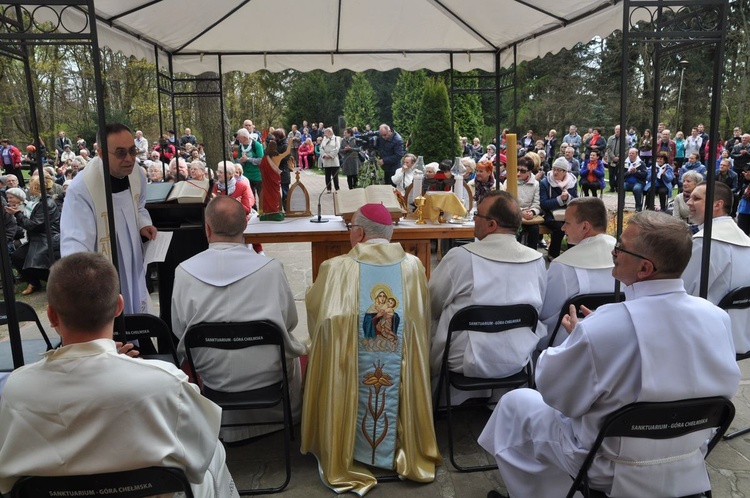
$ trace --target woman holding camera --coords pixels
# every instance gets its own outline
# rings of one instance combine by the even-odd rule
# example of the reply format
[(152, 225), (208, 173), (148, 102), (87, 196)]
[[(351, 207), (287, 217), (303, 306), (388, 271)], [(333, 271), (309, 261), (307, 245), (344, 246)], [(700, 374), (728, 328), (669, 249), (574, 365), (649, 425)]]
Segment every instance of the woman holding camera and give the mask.
[(28, 217), (26, 211), (22, 205), (11, 204), (5, 208), (6, 212), (14, 216), (19, 227), (26, 230), (28, 242), (23, 245), (14, 252), (11, 257), (12, 262), (22, 277), (28, 282), (28, 286), (21, 294), (28, 295), (41, 289), (41, 280), (47, 280), (51, 264), (59, 257), (60, 249), (60, 212), (55, 202), (49, 194), (45, 199), (49, 214), (49, 225), (53, 246), (53, 260), (50, 260), (47, 233), (41, 199), (41, 187), (38, 177), (32, 177), (29, 182), (29, 194), (40, 199), (33, 206)]

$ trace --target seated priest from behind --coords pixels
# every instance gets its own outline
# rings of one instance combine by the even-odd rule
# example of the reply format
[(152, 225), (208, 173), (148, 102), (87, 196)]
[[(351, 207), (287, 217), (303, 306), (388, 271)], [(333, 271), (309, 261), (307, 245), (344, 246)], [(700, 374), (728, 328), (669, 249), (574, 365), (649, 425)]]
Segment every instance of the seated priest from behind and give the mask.
[(52, 266), (47, 287), (47, 317), (62, 339), (63, 347), (47, 352), (41, 360), (18, 369), (10, 375), (0, 400), (0, 493), (7, 493), (21, 476), (57, 476), (108, 473), (152, 466), (172, 467), (185, 471), (195, 497), (222, 498), (239, 496), (225, 464), (225, 451), (218, 438), (222, 409), (201, 395), (196, 385), (189, 383), (186, 375), (172, 364), (157, 360), (143, 360), (118, 353), (118, 345), (113, 340), (113, 319), (123, 311), (124, 302), (115, 268), (104, 256), (93, 252), (79, 252), (61, 259)]
[[(500, 305), (529, 304), (541, 311), (546, 285), (546, 270), (542, 254), (519, 243), (515, 238), (522, 220), (518, 204), (511, 194), (504, 191), (494, 191), (487, 194), (478, 206), (474, 219), (476, 242), (451, 249), (432, 273), (429, 284), (432, 315), (432, 336), (430, 362), (433, 389), (437, 388), (450, 320), (456, 312), (465, 307), (475, 305)], [(517, 328), (502, 334), (489, 334), (462, 331), (453, 335), (448, 362), (449, 369), (467, 376), (483, 378), (508, 376), (517, 373), (529, 361), (539, 339), (547, 334), (543, 324), (539, 323), (535, 334), (528, 328)], [(451, 397), (452, 403), (459, 404), (471, 397), (498, 397), (503, 393), (487, 391), (456, 391)]]
[[(611, 253), (617, 240), (606, 234), (607, 222), (607, 212), (603, 201), (596, 197), (582, 197), (571, 200), (565, 212), (565, 221), (562, 228), (570, 245), (576, 244), (551, 262), (547, 272), (547, 286), (542, 310), (539, 318), (546, 326), (548, 335), (540, 340), (539, 349), (544, 349), (553, 333), (563, 305), (570, 298), (581, 294), (604, 293), (613, 293), (615, 283), (612, 274), (613, 263)], [(568, 335), (564, 330), (559, 330), (555, 340), (555, 345), (559, 345)]]
[[(712, 226), (710, 256), (710, 263), (708, 267), (708, 285), (707, 300), (717, 305), (727, 293), (735, 289), (750, 285), (750, 239), (738, 226), (730, 214), (732, 209), (733, 193), (727, 185), (717, 181), (714, 186), (714, 196), (712, 210)], [(694, 188), (687, 203), (690, 214), (690, 220), (698, 226), (699, 230), (693, 237), (692, 256), (682, 276), (686, 290), (691, 295), (698, 296), (700, 292), (701, 266), (704, 241), (704, 224), (706, 201), (706, 183), (701, 183)], [(748, 324), (750, 317), (750, 308), (730, 310), (735, 348), (737, 353), (744, 353), (750, 351), (750, 328)]]
[[(259, 320), (267, 320), (277, 325), (284, 334), (291, 406), (293, 419), (299, 420), (301, 400), (301, 372), (299, 356), (305, 353), (306, 348), (291, 333), (297, 324), (297, 314), (294, 299), (281, 264), (276, 260), (262, 256), (247, 247), (243, 240), (243, 233), (246, 227), (245, 211), (240, 202), (229, 196), (220, 196), (213, 199), (206, 208), (205, 227), (209, 248), (180, 264), (176, 270), (172, 303), (172, 324), (175, 335), (179, 338), (178, 353), (185, 359), (184, 334), (191, 326), (204, 322), (241, 322)], [(268, 345), (242, 350), (225, 350), (195, 351), (194, 356), (197, 371), (205, 385), (216, 390), (233, 392), (250, 390), (268, 386), (281, 380), (281, 370), (276, 347)], [(250, 423), (282, 419), (282, 404), (268, 410), (228, 411), (223, 414), (223, 423)], [(221, 438), (231, 443), (283, 428), (278, 425), (222, 427)]]
[(400, 244), (389, 242), (393, 231), (391, 215), (382, 204), (366, 204), (354, 214), (350, 227), (351, 252), (323, 262), (315, 282), (306, 295), (308, 326), (312, 342), (308, 361), (303, 409), (301, 452), (312, 452), (318, 459), (321, 477), (327, 485), (339, 493), (351, 491), (362, 496), (378, 483), (365, 465), (393, 470), (403, 478), (419, 482), (432, 482), (435, 477), (435, 467), (441, 460), (434, 435), (428, 361), (428, 328), (429, 304), (425, 271), (419, 259), (405, 252)]
[[(685, 223), (661, 212), (647, 211), (634, 214), (612, 252), (614, 260), (613, 277), (623, 283), (626, 301), (602, 306), (579, 322), (574, 312), (563, 321), (570, 336), (559, 346), (546, 349), (537, 359), (536, 389), (515, 389), (501, 399), (478, 441), (496, 459), (501, 475), (511, 497), (557, 498), (567, 491), (596, 438), (606, 416), (633, 402), (652, 402), (716, 396), (731, 398), (737, 390), (740, 377), (733, 347), (729, 315), (706, 300), (687, 295), (680, 277), (690, 258), (692, 243), (690, 230)], [(704, 461), (709, 429), (657, 445), (652, 440), (627, 438), (605, 442), (587, 473), (591, 487), (613, 497), (688, 496), (711, 488)]]

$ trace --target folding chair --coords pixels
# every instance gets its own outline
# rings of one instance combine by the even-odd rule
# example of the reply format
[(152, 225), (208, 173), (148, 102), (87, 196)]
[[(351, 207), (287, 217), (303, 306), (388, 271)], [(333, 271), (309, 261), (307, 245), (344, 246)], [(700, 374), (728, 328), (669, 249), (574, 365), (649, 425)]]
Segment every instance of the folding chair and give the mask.
[[(162, 319), (157, 316), (149, 314), (125, 314), (124, 317), (126, 337), (128, 341), (133, 341), (138, 340), (139, 344), (138, 348), (141, 353), (141, 357), (147, 359), (156, 359), (172, 363), (179, 368), (180, 364), (176, 351), (172, 333), (168, 326)], [(152, 340), (153, 338), (157, 339), (158, 351), (154, 346)]]
[[(27, 350), (30, 354), (39, 353), (45, 350), (48, 351), (55, 348), (52, 344), (34, 309), (28, 304), (17, 300), (15, 304), (17, 319), (19, 323), (30, 322), (35, 322), (43, 340), (34, 339), (21, 341), (28, 346)], [(6, 303), (0, 300), (0, 325), (8, 325), (8, 320)], [(13, 371), (12, 363), (9, 368), (5, 367), (0, 367), (0, 371)], [(29, 361), (36, 361), (35, 359), (29, 358)], [(5, 346), (9, 346), (9, 343), (4, 343)]]
[(554, 342), (563, 319), (569, 312), (570, 305), (573, 305), (577, 311), (577, 315), (579, 319), (584, 317), (580, 310), (582, 305), (593, 311), (603, 305), (615, 302), (615, 293), (593, 293), (591, 294), (582, 294), (572, 297), (566, 301), (561, 310), (554, 328), (552, 332), (548, 343), (548, 347), (554, 346)]
[(11, 491), (11, 498), (33, 498), (59, 496), (77, 496), (119, 498), (143, 498), (166, 493), (183, 492), (187, 498), (193, 498), (193, 494), (189, 483), (183, 471), (175, 468), (159, 467), (148, 467), (127, 471), (87, 475), (36, 477), (24, 477), (17, 481)]
[[(718, 306), (723, 309), (728, 311), (734, 309), (745, 309), (750, 308), (750, 286), (746, 286), (735, 289), (726, 295), (720, 302)], [(723, 436), (726, 441), (742, 435), (746, 434), (750, 432), (750, 426), (736, 431)], [(736, 354), (736, 361), (738, 361), (750, 358), (750, 351)]]
[(476, 305), (463, 308), (454, 315), (449, 324), (446, 344), (443, 356), (435, 406), (439, 407), (441, 390), (445, 389), (446, 410), (448, 426), (449, 457), (452, 464), (459, 472), (473, 472), (497, 469), (497, 465), (489, 465), (466, 467), (460, 465), (455, 462), (452, 422), (451, 387), (463, 391), (469, 391), (499, 389), (511, 389), (525, 385), (533, 386), (533, 368), (531, 360), (516, 374), (501, 378), (476, 378), (449, 371), (448, 364), (451, 342), (454, 332), (467, 331), (486, 333), (501, 333), (508, 330), (523, 327), (528, 327), (535, 332), (538, 320), (538, 313), (533, 306), (526, 304), (505, 306), (492, 306)]
[[(572, 498), (578, 490), (585, 496), (593, 498), (606, 498), (606, 494), (589, 488), (587, 473), (604, 439), (610, 437), (644, 438), (652, 440), (654, 445), (659, 445), (659, 440), (672, 439), (705, 429), (718, 428), (709, 442), (706, 457), (722, 437), (734, 417), (735, 409), (731, 401), (722, 397), (709, 397), (667, 402), (643, 402), (630, 404), (609, 415), (605, 420), (596, 439), (567, 494), (567, 498)], [(710, 498), (712, 493), (708, 490), (702, 494)]]
[[(237, 323), (200, 323), (188, 328), (184, 338), (188, 363), (193, 377), (197, 379), (200, 372), (196, 370), (192, 350), (196, 348), (231, 350), (236, 350), (265, 345), (278, 345), (281, 368), (282, 380), (269, 386), (248, 391), (238, 392), (218, 391), (203, 385), (201, 391), (204, 396), (226, 410), (248, 410), (272, 408), (282, 402), (284, 417), (283, 416), (286, 472), (286, 479), (280, 486), (273, 488), (238, 490), (240, 495), (252, 495), (274, 493), (281, 491), (289, 484), (291, 473), (290, 442), (293, 438), (293, 430), (283, 334), (276, 324), (267, 321), (252, 321)], [(253, 424), (227, 424), (223, 426), (266, 425), (268, 422)]]

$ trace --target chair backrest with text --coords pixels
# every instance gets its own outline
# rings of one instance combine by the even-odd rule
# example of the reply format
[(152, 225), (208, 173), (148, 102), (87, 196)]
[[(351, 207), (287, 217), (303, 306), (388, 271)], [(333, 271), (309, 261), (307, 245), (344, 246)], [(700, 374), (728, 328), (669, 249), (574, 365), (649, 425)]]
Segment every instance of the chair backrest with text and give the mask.
[[(449, 323), (447, 340), (443, 355), (439, 384), (437, 405), (441, 392), (440, 386), (445, 382), (444, 377), (449, 377), (448, 362), (453, 334), (463, 331), (486, 333), (501, 333), (513, 329), (528, 327), (534, 332), (538, 322), (538, 313), (533, 306), (526, 304), (505, 306), (477, 305), (464, 307), (454, 314)], [(527, 373), (529, 385), (533, 384), (533, 373), (530, 367)], [(458, 374), (451, 374), (454, 378), (458, 378)]]
[[(189, 327), (184, 337), (184, 341), (188, 363), (193, 378), (197, 379), (200, 374), (200, 369), (195, 360), (195, 349), (237, 350), (268, 345), (278, 347), (278, 353), (281, 360), (286, 358), (283, 334), (276, 324), (269, 321), (262, 320), (246, 322), (204, 322)], [(211, 389), (204, 384), (202, 390), (204, 395), (221, 406), (226, 410), (271, 407), (283, 401), (288, 404), (288, 382), (286, 360), (280, 361), (281, 367), (281, 381), (265, 388), (256, 390), (258, 394), (263, 394), (256, 398), (241, 396), (242, 393), (227, 393)]]
[(38, 498), (58, 496), (76, 496), (122, 498), (144, 498), (167, 493), (184, 492), (187, 498), (193, 498), (193, 494), (189, 483), (183, 471), (178, 469), (163, 467), (150, 467), (120, 472), (86, 475), (66, 476), (25, 477), (16, 482), (11, 492), (11, 498)]
[[(228, 426), (283, 424), (284, 432), (285, 480), (278, 486), (271, 488), (244, 490), (239, 490), (239, 495), (252, 494), (268, 494), (282, 491), (290, 483), (291, 469), (290, 442), (293, 438), (293, 427), (283, 331), (276, 325), (268, 320), (243, 322), (205, 322), (190, 326), (183, 337), (189, 367), (194, 379), (198, 379), (200, 368), (196, 366), (194, 355), (197, 349), (207, 350), (216, 349), (225, 351), (246, 349), (261, 346), (277, 346), (280, 359), (281, 381), (254, 390), (233, 392), (213, 389), (203, 383), (201, 391), (204, 396), (218, 405), (224, 410), (248, 410), (272, 408), (282, 403), (283, 409), (283, 419), (276, 421), (253, 422), (221, 425)], [(254, 375), (248, 371), (247, 375)]]
[(475, 333), (494, 334), (527, 327), (534, 333), (538, 322), (538, 311), (527, 303), (507, 306), (475, 305), (462, 308), (454, 314), (449, 323), (446, 343), (443, 356), (435, 403), (436, 410), (440, 408), (441, 393), (444, 397), (446, 414), (448, 419), (447, 427), (448, 433), (449, 458), (454, 467), (461, 472), (475, 472), (496, 469), (496, 465), (483, 465), (467, 466), (458, 463), (455, 455), (452, 414), (451, 389), (462, 391), (473, 391), (503, 389), (512, 389), (526, 385), (532, 388), (534, 379), (533, 368), (533, 361), (529, 359), (524, 366), (519, 366), (519, 371), (506, 377), (488, 378), (469, 377), (449, 370), (448, 362), (453, 334), (465, 331)]
[[(632, 438), (645, 438), (652, 441), (654, 445), (660, 445), (659, 441), (681, 437), (697, 431), (716, 428), (717, 430), (708, 442), (706, 457), (724, 434), (734, 417), (735, 409), (730, 400), (722, 397), (711, 397), (665, 402), (643, 402), (630, 404), (609, 415), (604, 421), (597, 437), (578, 473), (566, 497), (572, 498), (578, 489), (583, 491), (585, 497), (588, 490), (588, 480), (587, 473), (605, 438), (613, 437)], [(707, 490), (695, 490), (701, 492)]]
[[(138, 348), (141, 353), (141, 357), (148, 359), (157, 359), (173, 363), (179, 368), (179, 362), (176, 351), (172, 333), (168, 326), (162, 319), (157, 316), (149, 314), (125, 314), (124, 317), (126, 337), (128, 341), (133, 341), (138, 340), (139, 344)], [(157, 339), (158, 347), (158, 352), (151, 341), (154, 338)]]

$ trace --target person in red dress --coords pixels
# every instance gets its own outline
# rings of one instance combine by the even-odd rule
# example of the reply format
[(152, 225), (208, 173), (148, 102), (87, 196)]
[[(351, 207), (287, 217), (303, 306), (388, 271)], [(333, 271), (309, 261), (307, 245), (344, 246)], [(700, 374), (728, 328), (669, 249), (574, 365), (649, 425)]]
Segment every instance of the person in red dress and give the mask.
[(285, 171), (288, 177), (288, 170), (286, 166), (286, 159), (290, 152), (284, 130), (282, 129), (276, 129), (273, 133), (273, 139), (269, 140), (263, 157), (259, 165), (261, 172), (263, 186), (262, 187), (261, 207), (262, 209), (261, 220), (276, 221), (280, 221), (284, 219), (281, 205), (282, 199), (281, 185), (282, 175)]

